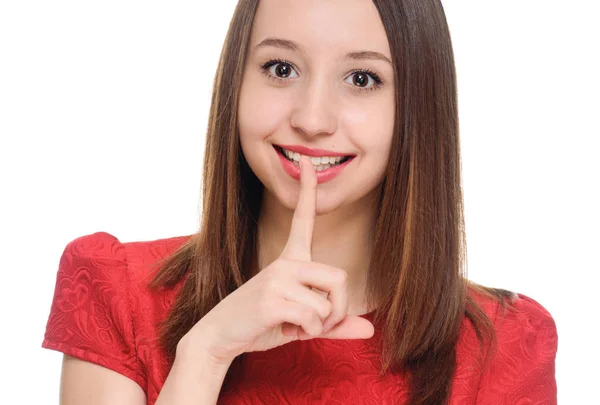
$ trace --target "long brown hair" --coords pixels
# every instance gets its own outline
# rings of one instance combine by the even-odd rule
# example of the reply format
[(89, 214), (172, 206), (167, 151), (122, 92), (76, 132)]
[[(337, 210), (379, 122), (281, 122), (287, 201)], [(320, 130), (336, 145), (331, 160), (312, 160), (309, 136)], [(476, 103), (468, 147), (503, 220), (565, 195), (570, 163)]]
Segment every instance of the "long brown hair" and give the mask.
[[(456, 345), (462, 320), (466, 316), (474, 326), (483, 349), (484, 340), (494, 341), (493, 325), (469, 293), (476, 290), (503, 303), (509, 292), (482, 287), (468, 281), (466, 275), (466, 249), (461, 182), (456, 77), (451, 39), (443, 8), (439, 0), (374, 0), (386, 30), (394, 65), (396, 89), (396, 117), (391, 152), (385, 176), (380, 188), (378, 217), (367, 283), (367, 299), (370, 308), (377, 308), (374, 321), (382, 325), (382, 372), (408, 370), (411, 377), (411, 405), (438, 405), (447, 404), (456, 363)], [(161, 326), (161, 341), (168, 356), (174, 358), (177, 343), (201, 318), (230, 293), (244, 284), (256, 270), (257, 224), (263, 187), (248, 165), (241, 151), (237, 122), (238, 99), (258, 0), (239, 0), (225, 40), (214, 82), (205, 150), (200, 230), (163, 262), (151, 284), (151, 288), (168, 287), (184, 282), (169, 315)]]

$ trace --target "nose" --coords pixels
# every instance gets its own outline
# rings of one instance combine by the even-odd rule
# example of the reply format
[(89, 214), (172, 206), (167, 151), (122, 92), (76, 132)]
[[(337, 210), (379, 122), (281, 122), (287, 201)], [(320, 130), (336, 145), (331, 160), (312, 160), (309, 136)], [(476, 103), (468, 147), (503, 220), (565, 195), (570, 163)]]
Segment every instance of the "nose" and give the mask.
[(330, 94), (330, 90), (325, 83), (314, 81), (310, 86), (306, 86), (302, 94), (299, 98), (297, 106), (293, 109), (290, 119), (290, 123), (293, 128), (308, 137), (320, 136), (333, 134), (337, 130), (338, 118), (335, 112), (335, 103)]

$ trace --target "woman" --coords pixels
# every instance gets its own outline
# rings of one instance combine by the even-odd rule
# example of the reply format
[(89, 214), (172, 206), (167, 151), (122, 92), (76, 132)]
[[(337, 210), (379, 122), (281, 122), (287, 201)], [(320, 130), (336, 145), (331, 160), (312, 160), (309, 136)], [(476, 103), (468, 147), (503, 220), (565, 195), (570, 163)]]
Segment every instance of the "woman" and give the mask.
[(545, 309), (528, 297), (475, 285), (466, 279), (455, 72), (450, 37), (442, 6), (437, 0), (261, 0), (239, 0), (225, 43), (214, 84), (205, 158), (202, 223), (198, 234), (149, 242), (123, 243), (108, 233), (88, 234), (69, 243), (61, 259), (55, 295), (43, 346), (65, 353), (61, 392), (62, 404), (276, 404), (280, 403), (391, 404), (475, 404), (556, 403), (554, 363), (557, 339), (554, 321)]

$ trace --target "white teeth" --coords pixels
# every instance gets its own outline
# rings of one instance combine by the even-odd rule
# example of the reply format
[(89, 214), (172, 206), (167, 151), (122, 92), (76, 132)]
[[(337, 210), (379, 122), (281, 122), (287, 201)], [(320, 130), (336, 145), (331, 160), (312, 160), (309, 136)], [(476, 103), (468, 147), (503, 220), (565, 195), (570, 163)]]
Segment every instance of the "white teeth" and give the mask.
[[(319, 165), (315, 167), (315, 171), (321, 171), (329, 169), (333, 165), (327, 164), (325, 165)], [(293, 164), (297, 167), (300, 167), (299, 162), (295, 160), (293, 160)]]
[[(339, 163), (344, 157), (339, 156), (337, 157), (309, 157), (316, 171), (325, 170)], [(301, 155), (299, 152), (293, 152), (282, 148), (284, 155), (293, 162), (298, 168)]]
[(315, 168), (316, 172), (326, 170), (330, 168), (332, 166), (328, 164), (324, 164), (326, 165), (320, 165)]

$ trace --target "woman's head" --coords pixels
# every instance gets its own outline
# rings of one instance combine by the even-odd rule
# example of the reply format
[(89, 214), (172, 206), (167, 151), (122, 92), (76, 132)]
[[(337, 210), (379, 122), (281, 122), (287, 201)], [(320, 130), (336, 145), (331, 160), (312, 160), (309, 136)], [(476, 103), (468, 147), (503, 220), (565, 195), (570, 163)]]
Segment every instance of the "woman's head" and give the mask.
[[(433, 193), (435, 181), (453, 189), (459, 186), (458, 124), (454, 66), (451, 43), (443, 9), (439, 0), (310, 0), (299, 2), (288, 0), (240, 0), (230, 25), (214, 83), (204, 166), (204, 207), (227, 218), (236, 213), (257, 222), (264, 190), (291, 210), (295, 205), (299, 183), (283, 169), (285, 162), (276, 145), (304, 146), (353, 157), (338, 175), (319, 185), (317, 209), (321, 214), (371, 196), (377, 197), (380, 223), (389, 225), (401, 222), (402, 206), (408, 207), (409, 182), (421, 182), (421, 187), (412, 189), (415, 197), (429, 185), (428, 193)], [(230, 224), (238, 222), (232, 216)]]
[[(317, 213), (326, 213), (342, 205), (355, 203), (373, 191), (382, 182), (392, 141), (395, 113), (394, 70), (387, 35), (376, 7), (371, 0), (309, 0), (300, 2), (289, 0), (261, 0), (258, 5), (247, 50), (238, 108), (238, 127), (243, 155), (269, 195), (290, 209), (295, 207), (299, 185), (297, 177), (299, 170), (295, 169), (285, 154), (298, 147), (320, 149), (321, 162), (314, 167), (321, 171), (317, 205)], [(331, 163), (344, 168), (338, 173), (326, 169)], [(329, 159), (337, 157), (342, 160), (338, 163)]]

